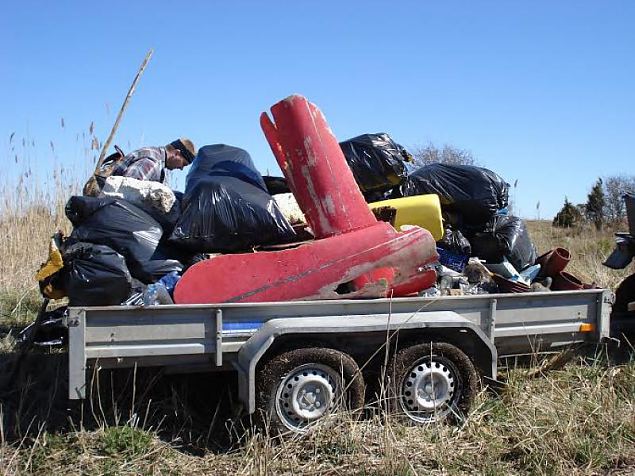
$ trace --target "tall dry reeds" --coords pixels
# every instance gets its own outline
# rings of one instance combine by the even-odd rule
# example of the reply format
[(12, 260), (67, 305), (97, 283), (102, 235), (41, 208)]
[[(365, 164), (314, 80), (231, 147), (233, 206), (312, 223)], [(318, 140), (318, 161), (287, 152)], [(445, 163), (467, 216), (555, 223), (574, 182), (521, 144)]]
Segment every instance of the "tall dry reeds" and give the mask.
[[(71, 156), (60, 160), (55, 145), (51, 140), (44, 154), (37, 150), (35, 141), (25, 138), (18, 138), (12, 133), (7, 145), (5, 162), (7, 166), (0, 172), (0, 234), (3, 238), (0, 247), (0, 326), (3, 320), (20, 324), (31, 318), (39, 297), (34, 276), (41, 263), (47, 259), (49, 238), (58, 230), (69, 233), (70, 225), (64, 214), (65, 203), (71, 195), (78, 193), (94, 163), (95, 150), (100, 145), (94, 134), (94, 127), (91, 123), (88, 133), (76, 134), (75, 141), (76, 148)], [(61, 127), (66, 127), (62, 118)]]

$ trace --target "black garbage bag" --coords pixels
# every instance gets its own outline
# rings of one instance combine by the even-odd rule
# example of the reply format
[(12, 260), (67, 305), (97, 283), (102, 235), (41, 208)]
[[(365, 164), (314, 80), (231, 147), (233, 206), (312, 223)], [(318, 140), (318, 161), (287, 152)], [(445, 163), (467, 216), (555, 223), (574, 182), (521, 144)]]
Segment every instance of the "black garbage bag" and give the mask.
[(473, 166), (461, 165), (449, 165), (437, 163), (421, 167), (410, 173), (407, 179), (401, 187), (403, 196), (409, 196), (427, 194), (438, 194), (443, 210), (451, 215), (458, 214), (463, 223), (454, 223), (460, 226), (470, 226), (480, 228), (499, 210), (507, 207), (509, 186), (502, 178), (495, 173), (487, 169)]
[(437, 246), (439, 246), (454, 253), (471, 256), (471, 245), (468, 239), (459, 230), (446, 225), (443, 238), (437, 242)]
[(225, 176), (236, 177), (261, 189), (267, 192), (267, 187), (263, 178), (257, 170), (248, 152), (240, 148), (223, 144), (205, 145), (199, 149), (196, 157), (191, 166), (186, 179), (186, 194), (190, 191), (195, 188), (199, 181), (210, 176)]
[(378, 133), (374, 134), (364, 134), (339, 143), (347, 162), (361, 191), (365, 193), (379, 191), (386, 191), (402, 183), (407, 175), (406, 166), (404, 162), (412, 160), (412, 156), (400, 145), (396, 143), (385, 133)]
[(172, 206), (169, 211), (170, 212), (164, 214), (160, 211), (154, 208), (145, 210), (148, 214), (158, 222), (162, 229), (165, 234), (170, 234), (177, 222), (180, 217), (181, 211), (180, 201), (177, 199)]
[(69, 306), (85, 306), (114, 305), (119, 304), (128, 298), (131, 290), (132, 279), (123, 256), (107, 246), (80, 242), (69, 246), (64, 254), (64, 260), (65, 266), (63, 272), (65, 280), (65, 286), (69, 299)]
[(127, 201), (121, 199), (74, 196), (70, 198), (66, 206), (66, 215), (74, 226), (70, 239), (74, 241), (85, 242), (109, 246), (124, 256), (132, 276), (147, 284), (155, 282), (169, 272), (182, 270), (182, 265), (178, 260), (168, 258), (161, 248), (160, 243), (163, 233), (162, 227), (149, 214)]
[(183, 202), (182, 215), (169, 239), (170, 243), (177, 244), (189, 250), (199, 252), (231, 252), (248, 250), (254, 246), (288, 242), (294, 239), (295, 232), (279, 209), (274, 199), (266, 192), (260, 188), (239, 178), (227, 176), (208, 176), (207, 178), (198, 180), (197, 185), (186, 192)]
[(218, 144), (201, 147), (187, 177), (185, 193), (181, 202), (182, 215), (169, 238), (169, 243), (178, 245), (193, 252), (227, 252), (249, 250), (252, 246), (288, 242), (295, 238), (295, 234), (291, 226), (282, 214), (268, 191), (265, 181), (256, 169), (248, 153), (242, 149), (228, 145)]
[(274, 195), (280, 194), (291, 193), (291, 191), (288, 185), (286, 178), (282, 177), (268, 176), (262, 176), (267, 190), (269, 194)]
[(508, 215), (493, 216), (483, 231), (474, 233), (470, 240), (472, 247), (472, 255), (485, 260), (490, 263), (501, 263), (505, 257), (518, 271), (534, 263), (537, 257), (537, 253), (526, 226), (520, 218)]

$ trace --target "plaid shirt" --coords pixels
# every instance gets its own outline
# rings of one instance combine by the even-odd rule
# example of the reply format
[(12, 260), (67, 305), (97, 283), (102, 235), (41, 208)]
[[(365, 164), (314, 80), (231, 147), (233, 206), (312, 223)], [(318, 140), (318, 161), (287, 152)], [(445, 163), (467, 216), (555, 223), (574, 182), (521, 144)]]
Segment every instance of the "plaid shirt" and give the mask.
[(164, 183), (166, 178), (164, 170), (167, 153), (165, 147), (146, 147), (134, 151), (126, 155), (123, 160), (114, 167), (111, 175), (129, 177), (140, 180), (153, 181)]

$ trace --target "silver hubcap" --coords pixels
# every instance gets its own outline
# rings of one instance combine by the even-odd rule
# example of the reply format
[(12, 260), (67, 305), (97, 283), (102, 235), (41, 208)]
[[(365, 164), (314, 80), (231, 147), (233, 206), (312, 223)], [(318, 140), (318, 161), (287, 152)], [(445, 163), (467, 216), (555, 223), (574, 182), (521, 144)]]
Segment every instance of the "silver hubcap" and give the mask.
[(276, 410), (283, 423), (291, 430), (297, 431), (328, 413), (332, 408), (336, 400), (336, 396), (339, 391), (339, 376), (332, 368), (319, 364), (306, 364), (295, 369), (282, 381), (278, 388), (276, 398)]
[(428, 422), (446, 415), (451, 411), (450, 403), (455, 392), (455, 377), (452, 371), (442, 363), (430, 361), (418, 364), (410, 369), (403, 380), (401, 404), (405, 412), (411, 419), (421, 422)]

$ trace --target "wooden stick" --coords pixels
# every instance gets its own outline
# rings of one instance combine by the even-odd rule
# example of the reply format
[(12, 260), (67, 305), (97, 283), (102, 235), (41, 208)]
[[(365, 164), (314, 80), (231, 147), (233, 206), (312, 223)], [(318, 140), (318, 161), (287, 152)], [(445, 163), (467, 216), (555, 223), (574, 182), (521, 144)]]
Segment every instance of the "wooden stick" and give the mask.
[(113, 138), (119, 126), (120, 121), (126, 108), (147, 65), (154, 51), (151, 48), (146, 55), (133, 81), (121, 107), (118, 114), (109, 136), (104, 144), (98, 161), (95, 170), (95, 174), (97, 174), (106, 156), (107, 151), (111, 144)]

